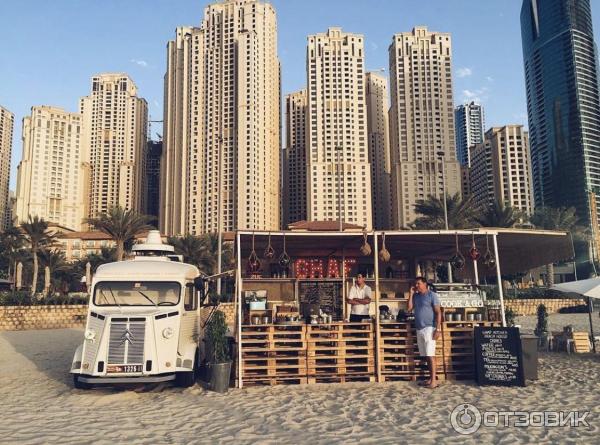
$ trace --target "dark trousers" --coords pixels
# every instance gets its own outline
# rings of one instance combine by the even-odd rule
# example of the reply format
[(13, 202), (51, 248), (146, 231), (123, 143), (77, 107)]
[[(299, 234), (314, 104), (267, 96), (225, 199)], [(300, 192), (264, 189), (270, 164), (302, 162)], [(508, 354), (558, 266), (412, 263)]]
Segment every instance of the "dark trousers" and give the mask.
[(350, 322), (361, 322), (365, 320), (370, 319), (370, 316), (368, 315), (364, 315), (350, 314)]

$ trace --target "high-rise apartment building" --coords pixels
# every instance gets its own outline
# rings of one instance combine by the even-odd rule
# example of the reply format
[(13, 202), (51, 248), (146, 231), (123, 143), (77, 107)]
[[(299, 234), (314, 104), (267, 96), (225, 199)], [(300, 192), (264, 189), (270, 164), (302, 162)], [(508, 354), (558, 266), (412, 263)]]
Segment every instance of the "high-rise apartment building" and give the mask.
[(75, 230), (80, 230), (87, 215), (87, 206), (89, 202), (89, 168), (87, 146), (83, 143), (84, 137), (82, 114), (68, 112), (60, 108), (48, 106), (33, 106), (30, 114), (23, 119), (23, 149), (22, 158), (18, 166), (16, 200), (16, 217), (19, 222), (27, 220), (29, 216), (37, 216), (47, 221)]
[(392, 206), (390, 185), (391, 173), (388, 120), (388, 113), (389, 105), (387, 80), (385, 76), (375, 72), (368, 72), (366, 76), (366, 95), (369, 159), (371, 167), (371, 181), (373, 224), (375, 229), (391, 229), (391, 212)]
[(590, 225), (591, 220), (590, 191), (599, 197), (600, 187), (600, 104), (598, 81), (597, 55), (594, 41), (590, 0), (523, 0), (521, 12), (521, 28), (526, 85), (533, 185), (536, 206), (565, 207), (574, 206), (582, 223)]
[(307, 212), (309, 220), (339, 220), (340, 216), (344, 222), (372, 228), (371, 169), (368, 153), (368, 144), (364, 56), (364, 39), (362, 35), (342, 32), (341, 28), (330, 28), (327, 32), (308, 36), (307, 57), (308, 102), (306, 147), (307, 153)]
[(462, 166), (470, 166), (469, 149), (472, 146), (483, 142), (485, 122), (484, 121), (484, 111), (482, 105), (472, 102), (455, 107), (455, 123), (456, 143), (457, 159)]
[(201, 28), (178, 28), (176, 39), (168, 44), (165, 96), (164, 148), (161, 168), (163, 185), (161, 208), (161, 230), (168, 234), (192, 233), (196, 234), (240, 229), (273, 230), (280, 227), (280, 68), (277, 53), (277, 26), (275, 10), (272, 5), (255, 0), (225, 0), (206, 7)]
[(460, 164), (456, 160), (451, 61), (451, 39), (449, 34), (428, 31), (426, 27), (416, 27), (410, 32), (396, 34), (389, 48), (391, 98), (390, 119), (390, 142), (392, 177), (392, 199), (393, 209), (392, 218), (395, 229), (409, 226), (416, 217), (414, 207), (417, 202), (432, 196), (442, 198), (445, 184), (445, 193), (452, 195), (461, 192)]
[(528, 135), (522, 125), (508, 125), (503, 127), (495, 127), (488, 130), (485, 134), (484, 142), (471, 147), (470, 154), (471, 159), (470, 178), (471, 194), (474, 204), (482, 208), (492, 206), (496, 203), (507, 205), (531, 215), (534, 209)]
[(160, 166), (162, 151), (162, 141), (148, 141), (147, 146), (145, 167), (146, 189), (146, 204), (145, 213), (155, 218), (157, 223), (159, 217), (160, 189)]
[(137, 96), (137, 88), (130, 77), (123, 73), (105, 73), (92, 77), (91, 94), (80, 100), (80, 112), (83, 117), (84, 136), (82, 141), (89, 154), (90, 170), (89, 217), (95, 217), (106, 212), (111, 208), (117, 206), (142, 212), (145, 208), (144, 195), (145, 184), (144, 169), (147, 134), (147, 102)]
[(9, 187), (11, 163), (12, 143), (14, 123), (14, 115), (6, 109), (0, 106), (0, 232), (7, 227), (6, 220), (8, 218), (7, 213), (10, 211), (9, 206)]
[(286, 142), (284, 151), (283, 186), (283, 192), (282, 196), (284, 217), (284, 227), (291, 223), (307, 219), (307, 204), (306, 151), (307, 109), (307, 91), (304, 89), (286, 96), (285, 106), (286, 112), (285, 118)]

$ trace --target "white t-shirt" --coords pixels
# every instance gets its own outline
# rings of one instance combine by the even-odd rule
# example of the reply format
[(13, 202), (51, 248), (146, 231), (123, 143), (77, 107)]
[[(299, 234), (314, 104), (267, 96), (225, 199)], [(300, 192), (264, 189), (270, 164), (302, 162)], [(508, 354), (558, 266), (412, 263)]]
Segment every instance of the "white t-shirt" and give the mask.
[[(365, 284), (362, 288), (355, 284), (350, 290), (349, 295), (349, 299), (360, 299), (371, 298), (371, 288)], [(351, 314), (358, 315), (369, 315), (369, 305), (356, 304), (351, 306)]]

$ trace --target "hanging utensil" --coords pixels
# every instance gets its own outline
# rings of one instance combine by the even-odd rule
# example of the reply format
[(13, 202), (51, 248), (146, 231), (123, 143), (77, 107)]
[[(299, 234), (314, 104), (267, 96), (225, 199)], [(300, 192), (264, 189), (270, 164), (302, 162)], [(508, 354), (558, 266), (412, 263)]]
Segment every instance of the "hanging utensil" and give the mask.
[(260, 262), (256, 253), (255, 248), (255, 235), (253, 231), (252, 236), (252, 250), (250, 254), (247, 263), (247, 269), (253, 273), (257, 272), (260, 268)]
[(464, 257), (461, 253), (459, 249), (458, 242), (458, 235), (459, 234), (455, 233), (456, 251), (454, 255), (450, 258), (450, 262), (452, 265), (456, 270), (461, 270), (464, 268), (466, 261)]
[(372, 252), (372, 250), (368, 242), (368, 234), (366, 230), (366, 228), (363, 232), (363, 243), (361, 247), (360, 246), (360, 250), (363, 256), (369, 256)]
[(275, 252), (271, 244), (271, 232), (269, 232), (268, 237), (268, 245), (265, 250), (264, 253), (264, 258), (269, 259), (270, 259), (274, 258), (275, 254)]
[(383, 232), (382, 235), (382, 247), (380, 250), (378, 255), (380, 260), (383, 262), (387, 262), (390, 260), (391, 256), (389, 252), (386, 248), (385, 239), (385, 232)]
[(484, 254), (483, 261), (485, 266), (489, 268), (494, 268), (496, 265), (496, 259), (492, 253), (490, 252), (489, 245), (489, 236), (490, 235), (486, 234), (486, 253)]
[(282, 268), (287, 269), (291, 263), (291, 259), (287, 253), (286, 248), (286, 236), (284, 231), (283, 240), (283, 251), (279, 258), (279, 264)]
[(469, 254), (471, 258), (473, 261), (477, 261), (480, 258), (481, 254), (479, 250), (476, 246), (474, 236), (474, 231), (472, 234), (472, 246), (470, 250), (469, 249)]

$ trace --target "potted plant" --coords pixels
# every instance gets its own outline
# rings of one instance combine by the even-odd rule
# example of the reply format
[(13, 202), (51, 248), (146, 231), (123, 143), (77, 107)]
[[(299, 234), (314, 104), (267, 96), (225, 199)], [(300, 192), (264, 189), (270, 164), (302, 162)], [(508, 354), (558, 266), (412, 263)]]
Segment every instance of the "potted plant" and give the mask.
[(214, 391), (223, 393), (227, 391), (229, 387), (231, 368), (231, 358), (229, 348), (227, 333), (228, 328), (225, 320), (225, 316), (221, 310), (216, 310), (206, 326), (206, 340), (207, 362), (209, 379), (208, 384), (209, 389)]
[(506, 324), (508, 327), (512, 327), (515, 326), (515, 320), (516, 314), (511, 308), (505, 310), (505, 316)]
[(544, 304), (540, 304), (537, 309), (537, 323), (536, 327), (534, 331), (535, 335), (538, 336), (538, 349), (543, 350), (547, 349), (548, 345), (548, 313)]

